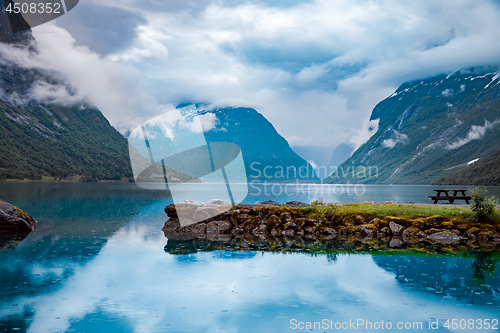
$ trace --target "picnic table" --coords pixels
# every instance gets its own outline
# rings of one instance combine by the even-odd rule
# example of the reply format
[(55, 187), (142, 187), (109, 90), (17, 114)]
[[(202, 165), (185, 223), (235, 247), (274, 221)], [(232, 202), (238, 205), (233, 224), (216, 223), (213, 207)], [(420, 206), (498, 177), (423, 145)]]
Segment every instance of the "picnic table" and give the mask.
[[(471, 196), (467, 196), (465, 192), (466, 192), (466, 189), (438, 189), (433, 191), (437, 192), (435, 196), (429, 196), (433, 201), (434, 199), (434, 204), (438, 204), (438, 201), (443, 200), (447, 201), (451, 204), (453, 204), (455, 200), (465, 200), (467, 204), (470, 204), (469, 200), (471, 200)], [(453, 191), (453, 195), (448, 194)], [(460, 191), (461, 195), (458, 194)], [(440, 194), (445, 193), (442, 195)]]

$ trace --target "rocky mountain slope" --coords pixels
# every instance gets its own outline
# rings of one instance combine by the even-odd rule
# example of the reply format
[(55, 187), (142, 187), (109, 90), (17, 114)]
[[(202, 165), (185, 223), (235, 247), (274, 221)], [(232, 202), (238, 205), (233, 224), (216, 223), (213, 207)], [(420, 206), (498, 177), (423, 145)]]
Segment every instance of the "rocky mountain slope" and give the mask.
[(500, 148), (500, 71), (496, 66), (464, 69), (448, 75), (442, 75), (401, 85), (396, 92), (378, 104), (372, 112), (371, 120), (379, 120), (379, 130), (362, 146), (329, 178), (327, 182), (336, 183), (427, 184), (434, 182), (444, 184), (471, 184), (498, 185), (499, 163), (488, 163), (497, 159)]
[[(61, 90), (69, 95), (73, 94), (71, 87), (57, 79), (56, 73), (50, 73), (42, 70), (22, 68), (1, 56), (0, 66), (0, 179), (41, 179), (45, 176), (57, 178), (65, 178), (77, 175), (89, 180), (119, 179), (132, 176), (128, 155), (127, 140), (113, 128), (99, 110), (86, 101), (67, 103), (48, 98), (42, 100), (36, 96), (36, 89)], [(3, 11), (0, 15), (0, 42), (18, 48), (30, 47), (32, 52), (36, 52), (36, 46), (30, 30), (19, 33), (12, 33), (6, 16)]]

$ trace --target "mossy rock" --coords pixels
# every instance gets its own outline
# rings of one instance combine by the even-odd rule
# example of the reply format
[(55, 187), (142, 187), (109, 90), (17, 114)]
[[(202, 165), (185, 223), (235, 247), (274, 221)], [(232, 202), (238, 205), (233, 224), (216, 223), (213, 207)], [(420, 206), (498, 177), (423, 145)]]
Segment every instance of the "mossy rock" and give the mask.
[(471, 235), (470, 234), (476, 235), (480, 232), (482, 231), (480, 229), (476, 227), (471, 227), (473, 228), (468, 229), (467, 234)]
[(441, 223), (441, 227), (448, 229), (453, 229), (455, 226), (453, 222), (449, 221), (446, 221)]
[(439, 226), (442, 222), (446, 221), (446, 218), (440, 215), (434, 215), (426, 218), (424, 218), (424, 220), (427, 224), (431, 224), (437, 226)]
[(416, 218), (418, 219), (414, 219), (411, 221), (411, 225), (416, 228), (421, 229), (425, 229), (426, 225), (425, 226), (425, 222), (423, 218)]
[(268, 219), (266, 224), (270, 230), (273, 229), (280, 224), (281, 224), (281, 221), (276, 215), (272, 214)]
[(399, 224), (405, 227), (407, 227), (411, 225), (411, 221), (408, 220), (404, 218), (391, 216), (387, 216), (383, 218), (389, 223), (390, 222), (391, 222)]
[(495, 232), (496, 230), (494, 226), (490, 224), (481, 224), (480, 229), (484, 231), (486, 231)]
[(378, 218), (374, 218), (368, 223), (374, 225), (378, 228), (381, 229), (388, 226), (389, 225), (387, 221)]

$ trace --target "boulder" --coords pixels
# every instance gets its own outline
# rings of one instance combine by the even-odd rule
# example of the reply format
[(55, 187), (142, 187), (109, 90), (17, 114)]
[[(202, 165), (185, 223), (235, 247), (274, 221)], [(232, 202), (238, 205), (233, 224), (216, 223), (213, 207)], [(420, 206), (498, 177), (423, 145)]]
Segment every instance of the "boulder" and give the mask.
[(389, 224), (389, 228), (390, 228), (393, 235), (398, 236), (402, 234), (405, 228), (405, 227), (397, 223), (391, 222)]
[(184, 219), (188, 219), (192, 220), (195, 212), (201, 205), (201, 203), (191, 200), (184, 200), (183, 202), (176, 204), (175, 205), (176, 212), (178, 216)]
[(254, 206), (280, 206), (282, 205), (276, 202), (271, 200), (266, 200), (268, 201), (259, 201), (255, 202)]
[(28, 214), (20, 209), (0, 199), (0, 237), (7, 237), (26, 236), (35, 229), (37, 221), (32, 217)]
[(436, 242), (443, 243), (451, 243), (458, 242), (461, 238), (459, 235), (453, 232), (449, 231), (440, 231), (442, 232), (437, 232), (427, 236), (427, 238)]
[(393, 237), (390, 241), (389, 245), (391, 248), (396, 247), (402, 246), (404, 244), (403, 240), (399, 237)]
[(218, 215), (222, 213), (217, 206), (201, 206), (196, 209), (196, 210), (192, 218), (196, 221), (203, 221)]
[(293, 207), (306, 207), (310, 205), (302, 202), (296, 201), (292, 201), (285, 203), (286, 206)]
[(367, 238), (377, 238), (378, 233), (378, 229), (372, 224), (367, 224), (369, 225), (364, 225), (360, 226), (360, 229)]
[(206, 233), (207, 235), (228, 234), (230, 233), (232, 226), (230, 222), (224, 221), (213, 221), (206, 224)]
[(170, 204), (165, 207), (165, 213), (170, 217), (177, 217), (177, 212), (174, 204)]
[(211, 199), (204, 203), (207, 205), (217, 205), (228, 206), (232, 206), (229, 203), (223, 200), (219, 199)]

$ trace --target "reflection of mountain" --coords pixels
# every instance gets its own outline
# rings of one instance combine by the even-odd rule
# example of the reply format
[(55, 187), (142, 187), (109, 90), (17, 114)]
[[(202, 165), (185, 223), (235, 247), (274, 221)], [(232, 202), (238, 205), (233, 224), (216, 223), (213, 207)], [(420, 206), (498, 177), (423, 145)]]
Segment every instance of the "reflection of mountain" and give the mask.
[[(452, 297), (464, 304), (493, 305), (498, 306), (500, 303), (500, 272), (498, 271), (491, 276), (487, 277), (484, 281), (477, 281), (477, 272), (474, 268), (474, 260), (470, 259), (451, 257), (442, 258), (437, 256), (436, 257), (416, 256), (373, 256), (373, 260), (378, 266), (395, 275), (395, 280), (404, 287), (418, 290), (443, 297)], [(488, 288), (481, 287), (481, 284), (489, 284)]]
[(10, 301), (22, 295), (30, 297), (49, 293), (58, 289), (73, 274), (75, 269), (84, 265), (97, 256), (108, 240), (114, 234), (131, 220), (131, 213), (139, 212), (156, 201), (161, 201), (157, 209), (159, 215), (163, 216), (162, 208), (169, 199), (167, 191), (137, 191), (136, 184), (60, 184), (26, 183), (20, 184), (6, 183), (0, 189), (0, 197), (8, 198), (12, 202), (33, 214), (39, 222), (36, 229), (14, 250), (0, 253), (0, 302)]

